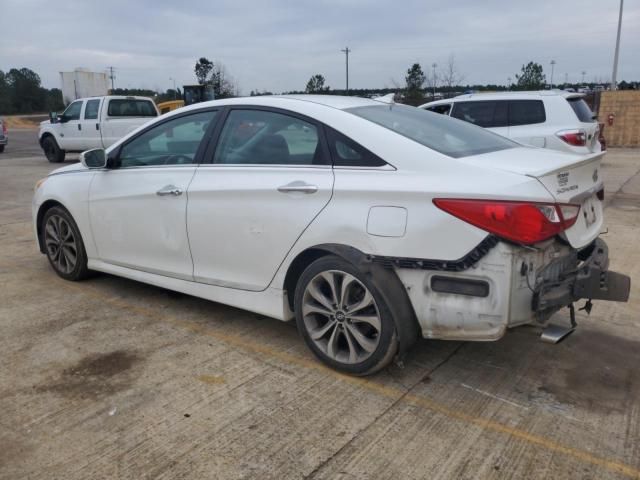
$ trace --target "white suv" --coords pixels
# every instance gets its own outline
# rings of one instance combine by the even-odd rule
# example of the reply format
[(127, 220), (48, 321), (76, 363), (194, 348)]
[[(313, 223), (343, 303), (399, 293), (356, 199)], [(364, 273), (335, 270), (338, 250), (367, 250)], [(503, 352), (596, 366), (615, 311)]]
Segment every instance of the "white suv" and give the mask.
[(583, 98), (583, 94), (555, 90), (553, 91), (518, 92), (467, 94), (450, 99), (431, 102), (418, 107), (434, 112), (448, 115), (486, 128), (496, 133), (524, 144), (581, 154), (597, 153), (604, 149), (599, 140), (600, 128), (595, 116)]

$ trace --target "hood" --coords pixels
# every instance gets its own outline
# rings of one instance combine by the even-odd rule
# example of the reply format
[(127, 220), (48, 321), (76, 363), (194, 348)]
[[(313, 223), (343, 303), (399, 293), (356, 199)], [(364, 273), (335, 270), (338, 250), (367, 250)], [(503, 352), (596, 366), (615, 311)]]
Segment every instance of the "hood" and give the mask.
[(67, 165), (63, 167), (56, 169), (49, 173), (49, 176), (64, 173), (69, 173), (75, 171), (84, 171), (89, 170), (79, 162), (69, 165)]

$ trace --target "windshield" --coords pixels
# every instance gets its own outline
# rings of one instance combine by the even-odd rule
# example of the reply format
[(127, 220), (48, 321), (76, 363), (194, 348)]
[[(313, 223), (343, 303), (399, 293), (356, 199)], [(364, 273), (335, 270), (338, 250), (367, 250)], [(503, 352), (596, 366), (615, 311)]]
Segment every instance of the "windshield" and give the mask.
[(389, 129), (440, 153), (456, 158), (492, 152), (517, 147), (518, 144), (498, 135), (466, 122), (454, 119), (447, 116), (408, 106), (395, 104), (348, 108), (346, 111)]

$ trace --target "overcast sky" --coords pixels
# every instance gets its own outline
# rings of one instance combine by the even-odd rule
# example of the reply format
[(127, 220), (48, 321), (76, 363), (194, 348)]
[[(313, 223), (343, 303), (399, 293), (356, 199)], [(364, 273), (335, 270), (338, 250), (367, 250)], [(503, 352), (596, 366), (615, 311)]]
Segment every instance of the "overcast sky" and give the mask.
[[(39, 73), (46, 87), (60, 87), (59, 72), (84, 67), (98, 72), (114, 65), (117, 87), (164, 89), (171, 88), (175, 77), (177, 85), (196, 83), (192, 67), (201, 55), (223, 63), (245, 95), (255, 89), (277, 92), (303, 89), (311, 74), (322, 73), (331, 87), (345, 88), (345, 58), (340, 49), (350, 46), (350, 87), (359, 88), (402, 85), (407, 68), (416, 61), (426, 69), (434, 62), (442, 66), (452, 53), (467, 84), (505, 83), (530, 59), (542, 64), (549, 81), (552, 59), (556, 61), (554, 82), (580, 82), (584, 70), (588, 81), (609, 81), (611, 74), (619, 5), (618, 0), (556, 0), (552, 1), (490, 0), (431, 1), (423, 0), (368, 1), (360, 0), (283, 0), (255, 1), (229, 0), (146, 0), (0, 0), (0, 70), (26, 66)], [(627, 0), (624, 10), (618, 80), (640, 80), (640, 1)]]

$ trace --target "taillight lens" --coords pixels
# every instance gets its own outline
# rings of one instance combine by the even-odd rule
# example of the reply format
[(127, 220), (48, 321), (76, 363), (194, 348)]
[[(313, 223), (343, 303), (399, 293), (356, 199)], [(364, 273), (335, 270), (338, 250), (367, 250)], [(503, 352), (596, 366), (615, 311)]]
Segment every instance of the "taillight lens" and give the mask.
[(565, 130), (557, 132), (556, 135), (562, 140), (566, 143), (573, 146), (586, 146), (586, 132), (583, 130), (577, 129), (579, 130)]
[(433, 199), (434, 204), (448, 213), (475, 226), (505, 239), (522, 244), (534, 244), (552, 237), (571, 227), (577, 221), (580, 205), (528, 202), (460, 199)]

